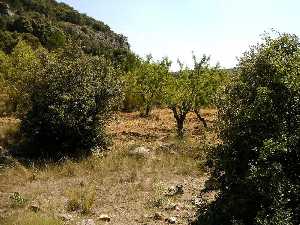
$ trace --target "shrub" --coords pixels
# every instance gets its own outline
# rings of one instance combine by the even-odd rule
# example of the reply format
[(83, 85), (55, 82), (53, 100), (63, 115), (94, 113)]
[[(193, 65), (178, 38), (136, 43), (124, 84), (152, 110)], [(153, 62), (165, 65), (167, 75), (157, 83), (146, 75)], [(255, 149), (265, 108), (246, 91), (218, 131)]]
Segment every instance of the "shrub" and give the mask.
[(95, 193), (94, 187), (81, 187), (72, 190), (67, 193), (69, 199), (68, 199), (66, 207), (67, 209), (67, 211), (78, 211), (80, 210), (82, 214), (86, 214), (90, 213), (94, 204), (96, 196), (96, 191)]
[(79, 49), (70, 47), (56, 55), (44, 56), (43, 63), (44, 68), (39, 71), (39, 75), (28, 91), (31, 102), (31, 108), (22, 120), (21, 126), (21, 130), (31, 149), (26, 153), (42, 153), (45, 155), (51, 155), (59, 153), (67, 153), (74, 154), (82, 150), (89, 150), (98, 145), (102, 147), (106, 146), (106, 140), (104, 132), (104, 126), (110, 112), (120, 95), (120, 90), (116, 72), (110, 67), (108, 62), (104, 58), (87, 56)]
[(296, 36), (287, 34), (280, 34), (276, 37), (265, 36), (264, 42), (252, 48), (240, 59), (239, 70), (239, 77), (228, 89), (226, 95), (220, 104), (221, 134), (222, 143), (215, 152), (215, 158), (211, 161), (214, 167), (212, 180), (218, 180), (220, 191), (217, 199), (199, 219), (198, 224), (213, 225), (217, 224), (264, 225), (285, 225), (300, 224), (300, 188), (299, 169), (300, 129), (300, 73), (300, 45), (299, 40)]
[(10, 199), (11, 207), (14, 208), (20, 208), (25, 206), (28, 201), (28, 199), (26, 199), (19, 194), (21, 193), (15, 192), (8, 198)]

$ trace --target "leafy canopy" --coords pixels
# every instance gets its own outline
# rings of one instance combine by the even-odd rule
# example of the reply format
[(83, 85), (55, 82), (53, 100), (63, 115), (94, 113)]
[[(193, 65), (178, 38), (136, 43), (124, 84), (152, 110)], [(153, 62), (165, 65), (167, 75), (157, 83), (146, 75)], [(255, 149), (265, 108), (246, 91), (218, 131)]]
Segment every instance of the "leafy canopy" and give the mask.
[(199, 219), (199, 224), (211, 224), (270, 225), (299, 225), (300, 181), (299, 177), (300, 147), (300, 44), (298, 36), (287, 34), (279, 34), (274, 37), (267, 35), (261, 44), (253, 47), (242, 56), (238, 69), (240, 74), (228, 89), (219, 106), (221, 132), (220, 137), (223, 143), (217, 148), (212, 164), (214, 168), (212, 179), (219, 183), (220, 194), (217, 199)]

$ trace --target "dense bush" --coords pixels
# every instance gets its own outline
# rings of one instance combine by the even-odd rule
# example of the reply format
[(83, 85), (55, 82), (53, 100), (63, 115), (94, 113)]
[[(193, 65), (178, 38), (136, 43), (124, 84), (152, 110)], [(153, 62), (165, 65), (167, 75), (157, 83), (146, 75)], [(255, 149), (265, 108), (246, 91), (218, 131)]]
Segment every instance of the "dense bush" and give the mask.
[(199, 217), (198, 224), (213, 225), (219, 224), (228, 225), (294, 225), (300, 224), (300, 106), (300, 45), (299, 40), (295, 35), (281, 34), (273, 38), (266, 36), (261, 44), (251, 48), (240, 60), (239, 69), (239, 75), (236, 80), (228, 89), (220, 104), (221, 144), (216, 150), (214, 159), (210, 162), (214, 167), (212, 180), (218, 181), (220, 191), (215, 202)]
[(104, 133), (104, 125), (115, 102), (120, 94), (120, 89), (116, 73), (103, 58), (87, 56), (78, 49), (72, 50), (70, 47), (57, 55), (44, 55), (41, 61), (43, 68), (38, 72), (38, 76), (28, 91), (31, 103), (31, 108), (22, 119), (21, 127), (21, 131), (24, 135), (29, 145), (28, 153), (50, 155), (54, 155), (59, 152), (72, 154), (82, 150), (89, 150), (95, 146), (105, 147), (106, 141)]

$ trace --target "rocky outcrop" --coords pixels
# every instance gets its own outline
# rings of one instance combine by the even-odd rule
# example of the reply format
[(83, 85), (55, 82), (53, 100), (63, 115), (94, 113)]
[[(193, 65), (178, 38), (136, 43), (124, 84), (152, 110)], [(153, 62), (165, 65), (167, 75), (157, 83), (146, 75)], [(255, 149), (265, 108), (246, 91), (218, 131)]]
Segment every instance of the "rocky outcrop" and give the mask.
[(10, 9), (8, 4), (3, 2), (0, 2), (0, 16), (12, 16), (13, 14)]

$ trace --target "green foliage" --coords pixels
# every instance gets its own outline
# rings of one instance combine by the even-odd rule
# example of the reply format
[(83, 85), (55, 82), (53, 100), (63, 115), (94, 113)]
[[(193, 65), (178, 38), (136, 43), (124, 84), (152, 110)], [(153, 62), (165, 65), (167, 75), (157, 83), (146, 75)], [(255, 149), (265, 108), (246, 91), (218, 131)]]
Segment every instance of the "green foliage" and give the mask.
[(31, 22), (29, 18), (22, 16), (18, 18), (14, 21), (14, 22), (11, 28), (12, 29), (18, 32), (23, 33), (31, 33), (33, 32), (33, 28)]
[(30, 89), (27, 89), (31, 105), (30, 110), (25, 114), (21, 124), (21, 130), (29, 144), (30, 148), (28, 153), (42, 153), (46, 155), (54, 155), (59, 152), (74, 154), (78, 151), (87, 150), (97, 146), (105, 147), (106, 141), (104, 133), (104, 125), (112, 108), (115, 104), (120, 95), (120, 89), (117, 78), (117, 71), (114, 70), (105, 59), (98, 57), (92, 57), (85, 55), (79, 48), (70, 47), (55, 55), (45, 55), (42, 61), (42, 69), (39, 69), (38, 77), (31, 84)]
[(178, 135), (181, 136), (183, 135), (184, 122), (187, 114), (190, 112), (195, 111), (202, 121), (204, 121), (200, 115), (199, 108), (211, 104), (214, 97), (219, 87), (221, 82), (224, 82), (225, 77), (223, 72), (217, 68), (211, 68), (209, 65), (209, 58), (204, 55), (199, 63), (194, 55), (194, 68), (192, 69), (183, 66), (179, 60), (178, 62), (180, 65), (180, 70), (175, 73), (171, 73), (167, 74), (166, 80), (164, 85), (163, 94), (163, 98), (166, 105), (172, 110), (177, 123), (177, 127)]
[(0, 84), (2, 88), (2, 92), (1, 94), (9, 96), (6, 103), (6, 113), (16, 113), (20, 117), (25, 114), (29, 110), (30, 104), (30, 99), (28, 94), (28, 90), (30, 90), (32, 84), (38, 75), (39, 71), (41, 70), (41, 66), (39, 58), (37, 56), (37, 52), (34, 52), (30, 46), (23, 41), (20, 41), (16, 46), (10, 55), (0, 54), (0, 62), (1, 60), (0, 69)]
[(10, 199), (11, 207), (13, 208), (17, 208), (24, 207), (27, 203), (28, 201), (29, 200), (21, 196), (22, 195), (18, 192), (14, 192), (9, 198)]
[(220, 192), (217, 199), (199, 219), (199, 224), (211, 225), (220, 224), (229, 225), (233, 224), (250, 225), (297, 225), (300, 221), (300, 191), (299, 168), (300, 130), (300, 73), (300, 44), (297, 36), (286, 34), (280, 34), (273, 38), (266, 36), (261, 44), (251, 48), (240, 60), (239, 68), (239, 75), (229, 88), (220, 103), (221, 144), (216, 150), (214, 157), (211, 162), (214, 167), (212, 179), (219, 182)]
[(107, 25), (100, 21), (94, 19), (78, 12), (66, 4), (57, 2), (53, 0), (34, 0), (30, 1), (26, 0), (5, 0), (1, 5), (3, 10), (11, 12), (0, 16), (0, 49), (9, 54), (19, 40), (24, 39), (24, 34), (26, 34), (26, 40), (30, 37), (29, 43), (34, 47), (39, 46), (33, 38), (37, 38), (42, 45), (49, 50), (54, 50), (65, 46), (69, 40), (74, 43), (80, 46), (86, 53), (94, 55), (103, 56), (110, 59), (116, 67), (120, 66), (125, 69), (129, 67), (130, 59), (132, 58), (132, 54), (129, 49), (127, 38), (122, 35), (114, 33)]
[(14, 47), (15, 47), (19, 40), (19, 36), (18, 34), (0, 30), (0, 50), (1, 50), (7, 53), (10, 53)]
[(159, 103), (161, 98), (165, 74), (168, 73), (169, 69), (170, 63), (168, 59), (164, 59), (159, 62), (153, 62), (151, 56), (147, 56), (147, 60), (141, 60), (139, 65), (131, 72), (129, 72), (125, 78), (126, 86), (127, 99), (131, 98), (137, 102), (135, 104), (140, 106), (141, 115), (146, 116), (150, 114), (151, 110), (154, 105)]

